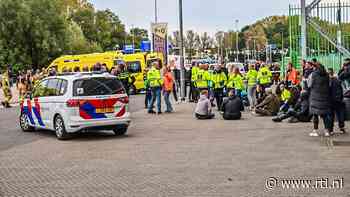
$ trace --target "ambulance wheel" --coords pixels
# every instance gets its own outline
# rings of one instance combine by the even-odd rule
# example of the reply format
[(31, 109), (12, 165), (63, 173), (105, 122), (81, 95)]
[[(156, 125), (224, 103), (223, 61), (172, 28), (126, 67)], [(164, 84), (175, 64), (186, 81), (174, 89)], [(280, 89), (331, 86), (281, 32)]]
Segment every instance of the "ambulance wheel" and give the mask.
[(59, 115), (57, 115), (54, 120), (54, 125), (56, 137), (60, 140), (64, 140), (69, 139), (70, 135), (66, 132), (66, 130), (63, 118)]
[(26, 114), (22, 113), (20, 116), (20, 126), (23, 132), (32, 132), (36, 129), (34, 127), (30, 126), (29, 121), (28, 123), (28, 118)]
[(126, 134), (128, 129), (127, 125), (126, 127), (122, 127), (114, 129), (113, 132), (114, 132), (116, 136), (122, 136)]

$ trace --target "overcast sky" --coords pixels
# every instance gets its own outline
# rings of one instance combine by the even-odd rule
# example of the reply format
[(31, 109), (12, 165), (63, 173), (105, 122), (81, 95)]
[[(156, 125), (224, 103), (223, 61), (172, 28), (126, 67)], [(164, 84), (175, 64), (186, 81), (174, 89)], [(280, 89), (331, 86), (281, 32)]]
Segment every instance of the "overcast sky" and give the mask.
[[(276, 15), (288, 15), (288, 10), (289, 4), (298, 4), (301, 0), (183, 0), (184, 29), (187, 30), (191, 29), (200, 32), (208, 31), (212, 34), (219, 30), (227, 31), (235, 28), (235, 20), (239, 20), (239, 27), (254, 23), (257, 20), (267, 16)], [(115, 12), (121, 19), (128, 29), (133, 25), (147, 29), (150, 29), (150, 23), (154, 21), (154, 0), (88, 0), (93, 3), (97, 9), (104, 9), (108, 8)], [(158, 0), (158, 22), (168, 22), (170, 31), (178, 30), (178, 0)], [(325, 1), (338, 1), (336, 0), (322, 0)]]

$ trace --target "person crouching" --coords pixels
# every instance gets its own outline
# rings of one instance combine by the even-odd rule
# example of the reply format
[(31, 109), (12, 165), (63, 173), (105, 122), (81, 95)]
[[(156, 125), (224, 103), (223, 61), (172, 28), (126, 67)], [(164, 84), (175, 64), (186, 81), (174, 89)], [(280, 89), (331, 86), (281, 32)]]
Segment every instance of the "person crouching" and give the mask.
[(205, 120), (214, 118), (215, 116), (212, 112), (212, 108), (210, 100), (208, 98), (209, 94), (207, 90), (202, 90), (201, 93), (200, 98), (197, 104), (195, 111), (195, 117), (200, 120)]
[(237, 120), (241, 119), (241, 111), (244, 111), (244, 107), (242, 102), (240, 98), (239, 97), (235, 95), (235, 90), (230, 90), (229, 95), (229, 97), (224, 99), (222, 106), (223, 118), (226, 120)]

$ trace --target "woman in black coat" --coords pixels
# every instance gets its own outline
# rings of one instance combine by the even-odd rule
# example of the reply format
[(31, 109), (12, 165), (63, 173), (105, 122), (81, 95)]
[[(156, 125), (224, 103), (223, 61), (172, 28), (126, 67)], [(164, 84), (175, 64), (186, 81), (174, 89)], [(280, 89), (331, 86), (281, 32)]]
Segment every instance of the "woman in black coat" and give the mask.
[(328, 74), (323, 65), (314, 65), (314, 70), (309, 77), (308, 82), (308, 89), (310, 93), (310, 112), (313, 116), (314, 130), (309, 136), (318, 136), (317, 129), (318, 131), (319, 115), (323, 119), (324, 125), (326, 130), (324, 134), (325, 136), (329, 136), (332, 131), (331, 107), (330, 80)]

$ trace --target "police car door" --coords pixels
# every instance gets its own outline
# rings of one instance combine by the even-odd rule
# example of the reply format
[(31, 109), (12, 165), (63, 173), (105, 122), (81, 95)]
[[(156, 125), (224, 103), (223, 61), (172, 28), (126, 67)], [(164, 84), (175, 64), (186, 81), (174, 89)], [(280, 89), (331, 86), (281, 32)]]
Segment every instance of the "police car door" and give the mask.
[(42, 98), (39, 104), (40, 104), (42, 117), (43, 122), (46, 128), (53, 128), (53, 117), (55, 114), (57, 107), (63, 102), (61, 101), (60, 100), (60, 88), (62, 81), (56, 78), (52, 78), (48, 80), (46, 89), (45, 94)]
[(45, 110), (45, 106), (43, 104), (46, 97), (46, 92), (48, 81), (49, 80), (43, 80), (37, 85), (35, 87), (30, 100), (28, 98), (26, 105), (28, 108), (28, 115), (29, 123), (33, 126), (38, 127), (45, 128), (45, 124), (43, 120), (43, 110)]

